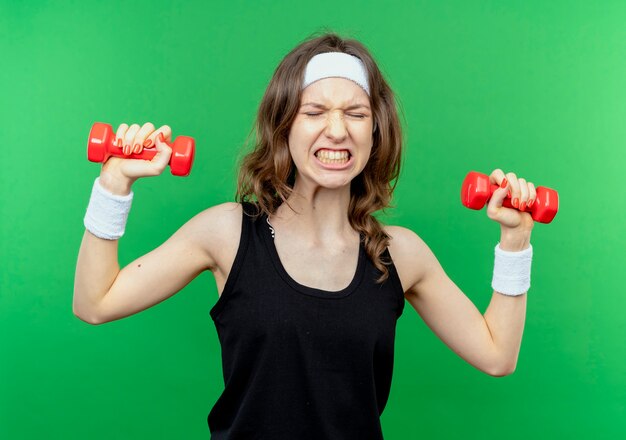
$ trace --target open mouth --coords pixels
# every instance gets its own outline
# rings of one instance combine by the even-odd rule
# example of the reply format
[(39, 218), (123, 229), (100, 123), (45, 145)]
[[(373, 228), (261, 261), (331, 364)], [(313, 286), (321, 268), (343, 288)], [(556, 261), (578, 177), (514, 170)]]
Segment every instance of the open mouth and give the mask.
[(322, 148), (315, 153), (316, 158), (322, 163), (332, 165), (338, 165), (347, 164), (352, 156), (348, 150), (334, 150), (326, 149)]

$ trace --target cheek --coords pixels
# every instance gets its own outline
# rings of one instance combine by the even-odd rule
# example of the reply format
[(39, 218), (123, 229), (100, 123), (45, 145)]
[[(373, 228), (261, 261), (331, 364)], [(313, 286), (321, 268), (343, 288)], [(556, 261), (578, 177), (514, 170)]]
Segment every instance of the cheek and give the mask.
[(370, 134), (366, 134), (361, 137), (359, 141), (359, 145), (361, 146), (361, 150), (368, 158), (371, 154), (374, 140), (372, 135)]
[(303, 137), (301, 132), (296, 132), (292, 131), (288, 137), (288, 149), (291, 159), (296, 166), (302, 165), (306, 155), (308, 151), (308, 147), (306, 141)]
[(319, 135), (319, 130), (311, 124), (294, 124), (288, 135), (288, 143), (291, 152), (297, 154), (308, 150), (312, 146)]
[(371, 145), (370, 147), (368, 147), (366, 151), (367, 151), (367, 157), (369, 158), (371, 155), (372, 149)]

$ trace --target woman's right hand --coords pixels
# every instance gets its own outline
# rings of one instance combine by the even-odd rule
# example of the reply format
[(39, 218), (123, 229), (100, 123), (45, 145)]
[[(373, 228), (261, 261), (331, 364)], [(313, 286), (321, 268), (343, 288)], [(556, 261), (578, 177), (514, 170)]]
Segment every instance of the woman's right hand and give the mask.
[[(128, 156), (139, 153), (145, 148), (156, 148), (157, 152), (152, 160), (128, 159), (112, 156), (104, 163), (101, 170), (100, 181), (103, 187), (114, 194), (125, 195), (130, 193), (130, 188), (133, 182), (141, 177), (159, 176), (168, 165), (173, 150), (165, 143), (171, 141), (171, 128), (165, 125), (156, 130), (152, 123), (146, 123), (141, 127), (137, 124), (128, 125), (123, 123), (118, 127), (114, 141), (114, 145), (122, 145), (124, 155)], [(161, 140), (163, 135), (165, 142)]]

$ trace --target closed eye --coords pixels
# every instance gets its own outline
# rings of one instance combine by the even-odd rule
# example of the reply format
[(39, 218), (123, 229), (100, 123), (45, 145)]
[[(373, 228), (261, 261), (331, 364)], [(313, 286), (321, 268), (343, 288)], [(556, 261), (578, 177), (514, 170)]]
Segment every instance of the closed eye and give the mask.
[[(362, 119), (366, 117), (368, 115), (360, 114), (347, 114), (348, 116), (353, 117), (360, 119)], [(322, 114), (321, 112), (306, 112), (305, 115), (310, 116), (318, 116)]]

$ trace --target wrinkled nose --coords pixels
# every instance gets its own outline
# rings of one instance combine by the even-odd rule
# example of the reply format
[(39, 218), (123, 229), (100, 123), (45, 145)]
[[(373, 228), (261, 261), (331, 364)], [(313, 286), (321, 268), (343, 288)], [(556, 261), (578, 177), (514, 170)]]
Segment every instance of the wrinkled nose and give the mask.
[(327, 123), (325, 131), (325, 135), (330, 138), (337, 142), (343, 141), (347, 135), (347, 130), (342, 112), (330, 112), (327, 119)]

